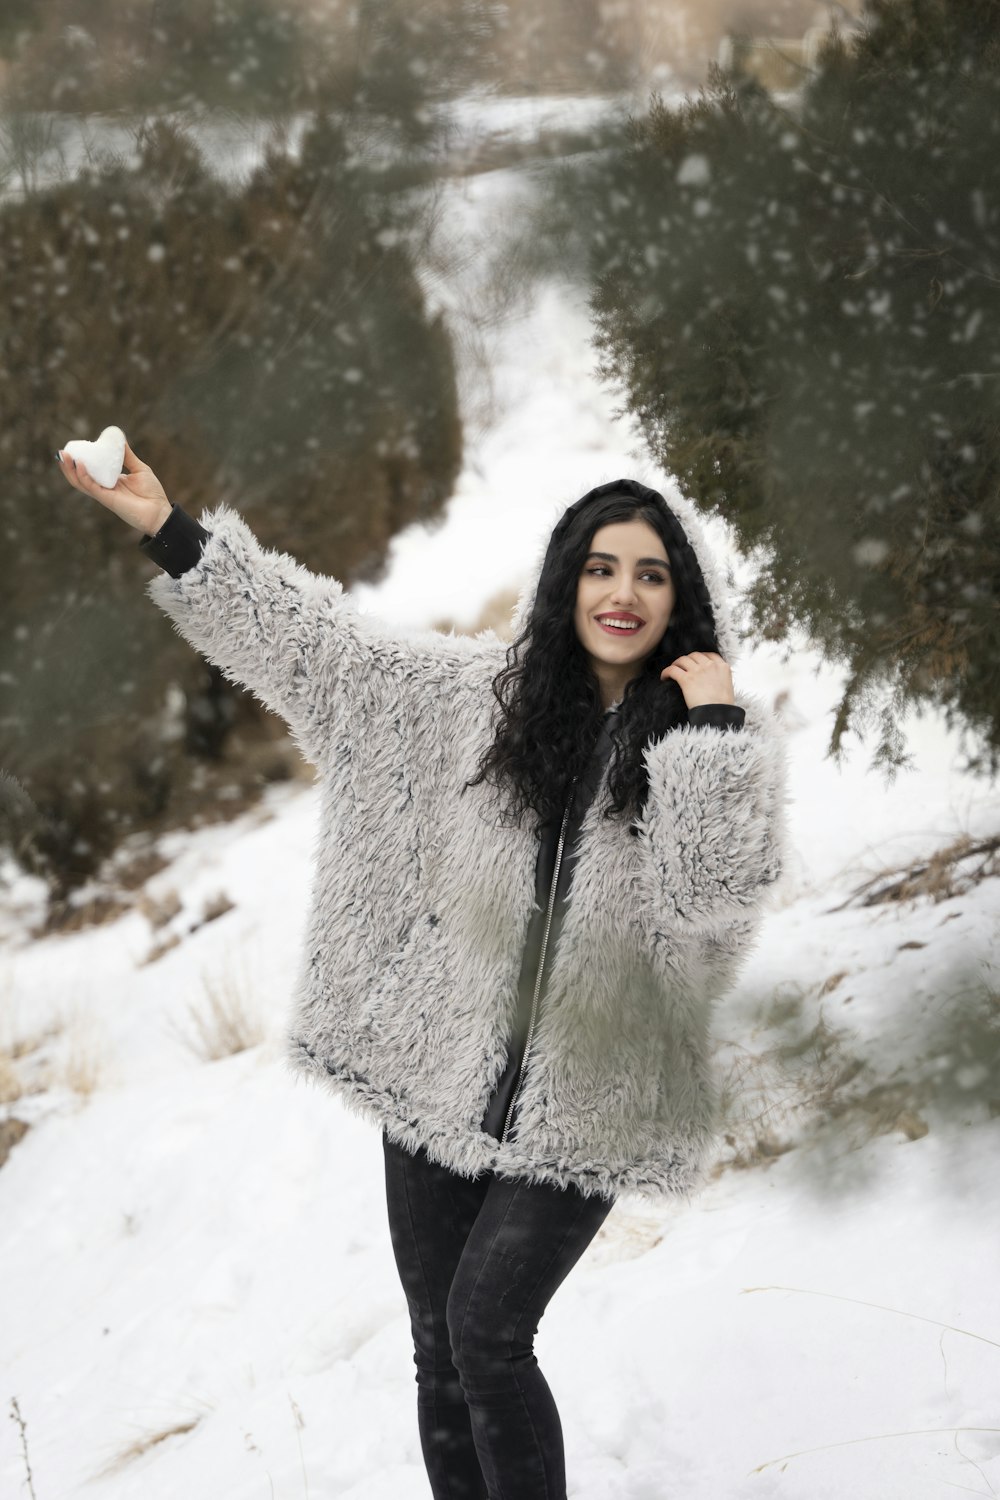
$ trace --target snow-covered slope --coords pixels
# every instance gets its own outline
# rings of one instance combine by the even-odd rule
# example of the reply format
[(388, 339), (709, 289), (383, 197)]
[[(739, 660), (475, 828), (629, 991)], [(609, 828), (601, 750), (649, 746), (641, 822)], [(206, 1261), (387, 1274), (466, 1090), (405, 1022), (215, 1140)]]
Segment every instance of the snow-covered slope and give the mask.
[[(791, 732), (795, 866), (788, 905), (771, 915), (741, 982), (719, 1010), (720, 1058), (731, 1088), (731, 1136), (721, 1173), (689, 1210), (618, 1207), (545, 1315), (535, 1348), (560, 1405), (574, 1500), (913, 1499), (1000, 1492), (1000, 1195), (997, 1190), (1000, 882), (990, 879), (950, 897), (837, 909), (870, 874), (965, 834), (997, 830), (997, 794), (956, 773), (956, 744), (933, 717), (906, 725), (915, 764), (890, 786), (867, 772), (868, 753), (854, 741), (843, 769), (824, 759), (838, 678), (800, 645), (785, 662), (777, 649), (748, 650), (735, 673), (748, 690), (779, 698)], [(277, 1055), (306, 903), (317, 817), (316, 789), (280, 786), (254, 814), (168, 842), (169, 865), (147, 883), (150, 903), (179, 898), (177, 914), (156, 929), (139, 910), (104, 926), (28, 944), (10, 926), (0, 955), (1, 1041), (10, 1048), (42, 1039), (13, 1064), (26, 1084), (46, 1071), (52, 1084), (3, 1108), (32, 1126), (0, 1171), (0, 1296), (5, 1404), (17, 1398), (37, 1500), (267, 1500), (422, 1500), (428, 1493), (418, 1442), (410, 1329), (387, 1234), (378, 1135), (326, 1096), (291, 1082)], [(494, 424), (475, 433), (446, 526), (399, 537), (386, 583), (357, 593), (363, 606), (405, 626), (448, 616), (470, 622), (488, 594), (512, 585), (563, 504), (602, 479), (627, 473), (659, 483), (593, 377), (585, 313), (575, 293), (554, 284), (469, 350), (469, 401), (480, 357), (494, 364)], [(236, 994), (260, 1044), (210, 1063), (184, 1043), (213, 994)], [(455, 235), (488, 235), (518, 182), (497, 172), (455, 185), (446, 222)], [(0, 1423), (0, 1496), (28, 1495), (19, 1422)], [(214, 921), (201, 919), (220, 894), (234, 904)], [(149, 964), (150, 951), (172, 934), (181, 940)]]

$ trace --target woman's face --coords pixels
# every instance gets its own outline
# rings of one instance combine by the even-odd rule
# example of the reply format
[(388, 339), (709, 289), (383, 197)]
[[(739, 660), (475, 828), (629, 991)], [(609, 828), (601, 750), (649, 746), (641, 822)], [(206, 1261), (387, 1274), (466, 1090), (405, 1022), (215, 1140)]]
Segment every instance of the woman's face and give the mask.
[[(665, 546), (658, 533), (647, 522), (636, 519), (607, 524), (595, 532), (579, 578), (574, 620), (577, 635), (598, 678), (620, 691), (641, 670), (642, 664), (659, 643), (667, 627), (676, 598)], [(639, 622), (616, 630), (612, 622), (623, 619)]]

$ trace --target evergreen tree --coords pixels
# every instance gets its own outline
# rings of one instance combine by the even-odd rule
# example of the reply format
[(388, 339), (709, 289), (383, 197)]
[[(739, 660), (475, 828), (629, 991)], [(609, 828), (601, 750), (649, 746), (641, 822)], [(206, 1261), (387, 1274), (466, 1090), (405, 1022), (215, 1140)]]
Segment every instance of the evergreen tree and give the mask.
[(906, 706), (933, 702), (962, 733), (967, 766), (997, 769), (1000, 735), (1000, 8), (991, 0), (875, 0), (856, 39), (832, 38), (796, 100), (779, 103), (753, 81), (715, 70), (699, 98), (673, 110), (659, 100), (633, 125), (628, 145), (565, 180), (557, 226), (588, 267), (604, 372), (620, 384), (654, 455), (699, 506), (725, 514), (742, 546), (762, 563), (743, 624), (756, 637), (780, 641), (795, 624), (848, 673), (830, 748), (837, 753), (845, 730), (878, 722), (876, 761), (889, 769), (906, 760), (897, 721)]

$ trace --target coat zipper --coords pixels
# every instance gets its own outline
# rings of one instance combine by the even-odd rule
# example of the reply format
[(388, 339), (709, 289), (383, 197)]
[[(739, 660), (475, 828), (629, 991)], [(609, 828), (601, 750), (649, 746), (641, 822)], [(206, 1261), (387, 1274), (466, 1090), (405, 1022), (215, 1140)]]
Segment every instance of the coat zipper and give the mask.
[(500, 1142), (501, 1146), (506, 1142), (515, 1105), (521, 1089), (536, 1022), (537, 1010), (554, 907), (556, 890), (562, 859), (565, 839), (577, 777), (574, 776), (564, 814), (550, 890), (546, 923), (537, 973), (528, 1032), (515, 1087), (510, 1103)]

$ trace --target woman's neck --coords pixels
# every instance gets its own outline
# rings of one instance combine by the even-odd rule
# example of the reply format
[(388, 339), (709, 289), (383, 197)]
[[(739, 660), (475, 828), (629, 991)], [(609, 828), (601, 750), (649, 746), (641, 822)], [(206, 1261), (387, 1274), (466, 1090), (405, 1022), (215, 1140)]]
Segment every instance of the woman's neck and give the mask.
[(634, 665), (631, 670), (611, 667), (605, 663), (597, 663), (591, 662), (598, 684), (602, 712), (606, 713), (614, 706), (621, 703), (628, 685), (638, 673)]

